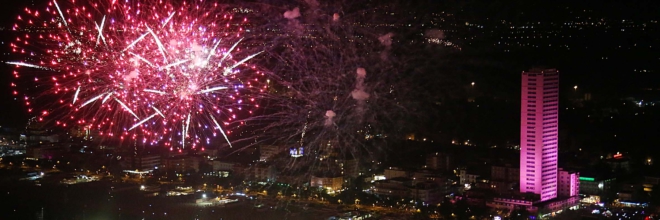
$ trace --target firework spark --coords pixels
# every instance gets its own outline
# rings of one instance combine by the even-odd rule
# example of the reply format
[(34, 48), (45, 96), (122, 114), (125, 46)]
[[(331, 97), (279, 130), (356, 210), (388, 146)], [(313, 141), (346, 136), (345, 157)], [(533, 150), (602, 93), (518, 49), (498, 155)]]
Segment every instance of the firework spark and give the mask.
[(52, 70), (52, 69), (45, 67), (32, 64), (20, 62), (5, 62), (8, 64), (13, 65), (26, 67), (33, 68), (41, 69), (46, 70)]

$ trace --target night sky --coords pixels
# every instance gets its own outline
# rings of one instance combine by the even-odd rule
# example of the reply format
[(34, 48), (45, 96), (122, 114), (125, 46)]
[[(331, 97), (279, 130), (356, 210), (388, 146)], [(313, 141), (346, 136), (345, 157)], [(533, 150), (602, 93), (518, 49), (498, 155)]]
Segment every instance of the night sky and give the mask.
[[(459, 39), (463, 35), (472, 34), (464, 31), (464, 33), (447, 34), (449, 39), (463, 45), (464, 51), (449, 55), (448, 60), (455, 59), (465, 63), (458, 62), (456, 68), (470, 73), (458, 79), (459, 83), (468, 83), (472, 81), (490, 82), (486, 84), (481, 83), (483, 93), (501, 94), (514, 101), (519, 95), (519, 72), (535, 66), (557, 67), (562, 73), (562, 86), (571, 87), (579, 84), (581, 88), (589, 89), (593, 92), (616, 96), (632, 95), (642, 87), (660, 88), (658, 73), (634, 73), (629, 70), (633, 65), (648, 66), (656, 69), (660, 60), (660, 52), (653, 50), (614, 54), (608, 53), (612, 56), (621, 56), (619, 60), (604, 64), (599, 61), (586, 59), (586, 57), (599, 57), (598, 51), (588, 52), (573, 51), (548, 53), (523, 49), (507, 54), (493, 52), (495, 49), (478, 45), (471, 46)], [(575, 18), (574, 10), (586, 9), (593, 10), (592, 16), (606, 18), (611, 20), (628, 19), (639, 21), (660, 20), (660, 7), (657, 1), (599, 1), (597, 5), (590, 1), (546, 1), (534, 2), (518, 0), (512, 1), (491, 1), (474, 0), (470, 1), (418, 1), (414, 2), (400, 1), (401, 5), (419, 13), (428, 13), (445, 11), (453, 13), (459, 17), (458, 22), (465, 20), (482, 20), (486, 21), (503, 20), (516, 22), (533, 21), (566, 22)], [(8, 87), (11, 69), (4, 65), (0, 69), (4, 74), (0, 74), (0, 105), (5, 113), (0, 118), (0, 124), (20, 125), (26, 120), (25, 110), (17, 106)], [(597, 42), (602, 45), (634, 42), (640, 40), (650, 44), (658, 44), (658, 29), (650, 26), (647, 33), (641, 33), (633, 37), (593, 36), (587, 39), (588, 43)], [(0, 26), (9, 27), (26, 6), (33, 4), (39, 7), (48, 1), (42, 0), (31, 1), (6, 1), (0, 9)], [(3, 62), (12, 59), (4, 54), (9, 50), (7, 44), (0, 44)], [(13, 37), (11, 31), (3, 31), (0, 39), (4, 42)], [(617, 64), (612, 62), (622, 62)]]

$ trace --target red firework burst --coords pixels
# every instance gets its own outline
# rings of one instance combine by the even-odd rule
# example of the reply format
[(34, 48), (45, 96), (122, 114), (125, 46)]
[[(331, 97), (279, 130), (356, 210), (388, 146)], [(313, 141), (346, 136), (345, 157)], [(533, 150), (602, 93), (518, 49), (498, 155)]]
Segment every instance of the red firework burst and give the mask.
[[(200, 1), (176, 3), (165, 0), (156, 1), (144, 0), (131, 1), (67, 2), (58, 2), (54, 0), (43, 10), (24, 9), (26, 14), (18, 17), (18, 22), (12, 27), (19, 35), (11, 45), (12, 51), (22, 56), (22, 60), (8, 63), (16, 66), (15, 78), (33, 74), (36, 82), (48, 82), (44, 94), (24, 94), (29, 113), (34, 111), (31, 95), (44, 96), (65, 109), (65, 114), (52, 114), (57, 124), (65, 127), (73, 124), (92, 130), (98, 130), (104, 136), (122, 139), (136, 139), (145, 143), (160, 144), (170, 147), (195, 147), (209, 142), (211, 136), (222, 135), (231, 147), (225, 126), (237, 120), (237, 113), (242, 111), (252, 113), (251, 108), (259, 107), (254, 97), (265, 90), (264, 74), (248, 62), (259, 53), (243, 53), (239, 47), (247, 19), (235, 17), (216, 4)], [(43, 110), (39, 117), (40, 121), (51, 112)], [(19, 95), (19, 89), (15, 88), (14, 94)], [(51, 103), (38, 103), (46, 106)]]

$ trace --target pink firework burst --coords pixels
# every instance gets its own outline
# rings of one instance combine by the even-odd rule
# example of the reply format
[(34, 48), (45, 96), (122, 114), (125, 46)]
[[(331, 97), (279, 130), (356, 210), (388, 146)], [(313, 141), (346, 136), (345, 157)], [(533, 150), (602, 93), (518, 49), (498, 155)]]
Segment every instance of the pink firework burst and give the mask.
[[(249, 61), (260, 53), (246, 53), (239, 48), (247, 19), (234, 17), (215, 3), (200, 1), (175, 3), (167, 0), (107, 1), (82, 2), (78, 1), (64, 2), (54, 0), (43, 10), (25, 9), (25, 15), (18, 16), (18, 22), (12, 28), (20, 34), (11, 45), (12, 51), (22, 56), (23, 60), (7, 63), (16, 66), (15, 77), (34, 76), (35, 84), (47, 82), (45, 91), (38, 94), (23, 93), (30, 112), (36, 111), (30, 95), (39, 95), (50, 99), (45, 105), (55, 103), (64, 108), (40, 111), (39, 121), (49, 114), (61, 126), (79, 126), (92, 130), (98, 130), (103, 136), (140, 141), (152, 144), (161, 144), (173, 148), (197, 147), (209, 142), (210, 136), (222, 136), (230, 146), (228, 126), (242, 117), (252, 113), (251, 109), (259, 107), (255, 99), (266, 87), (264, 75)], [(19, 96), (19, 88), (15, 88), (14, 94)]]

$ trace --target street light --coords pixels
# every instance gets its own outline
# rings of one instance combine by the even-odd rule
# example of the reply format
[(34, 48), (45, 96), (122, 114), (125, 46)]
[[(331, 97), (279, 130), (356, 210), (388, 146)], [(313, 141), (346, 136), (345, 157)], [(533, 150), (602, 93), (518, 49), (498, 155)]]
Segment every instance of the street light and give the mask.
[(574, 91), (576, 91), (578, 87), (576, 84), (573, 88), (574, 88)]

